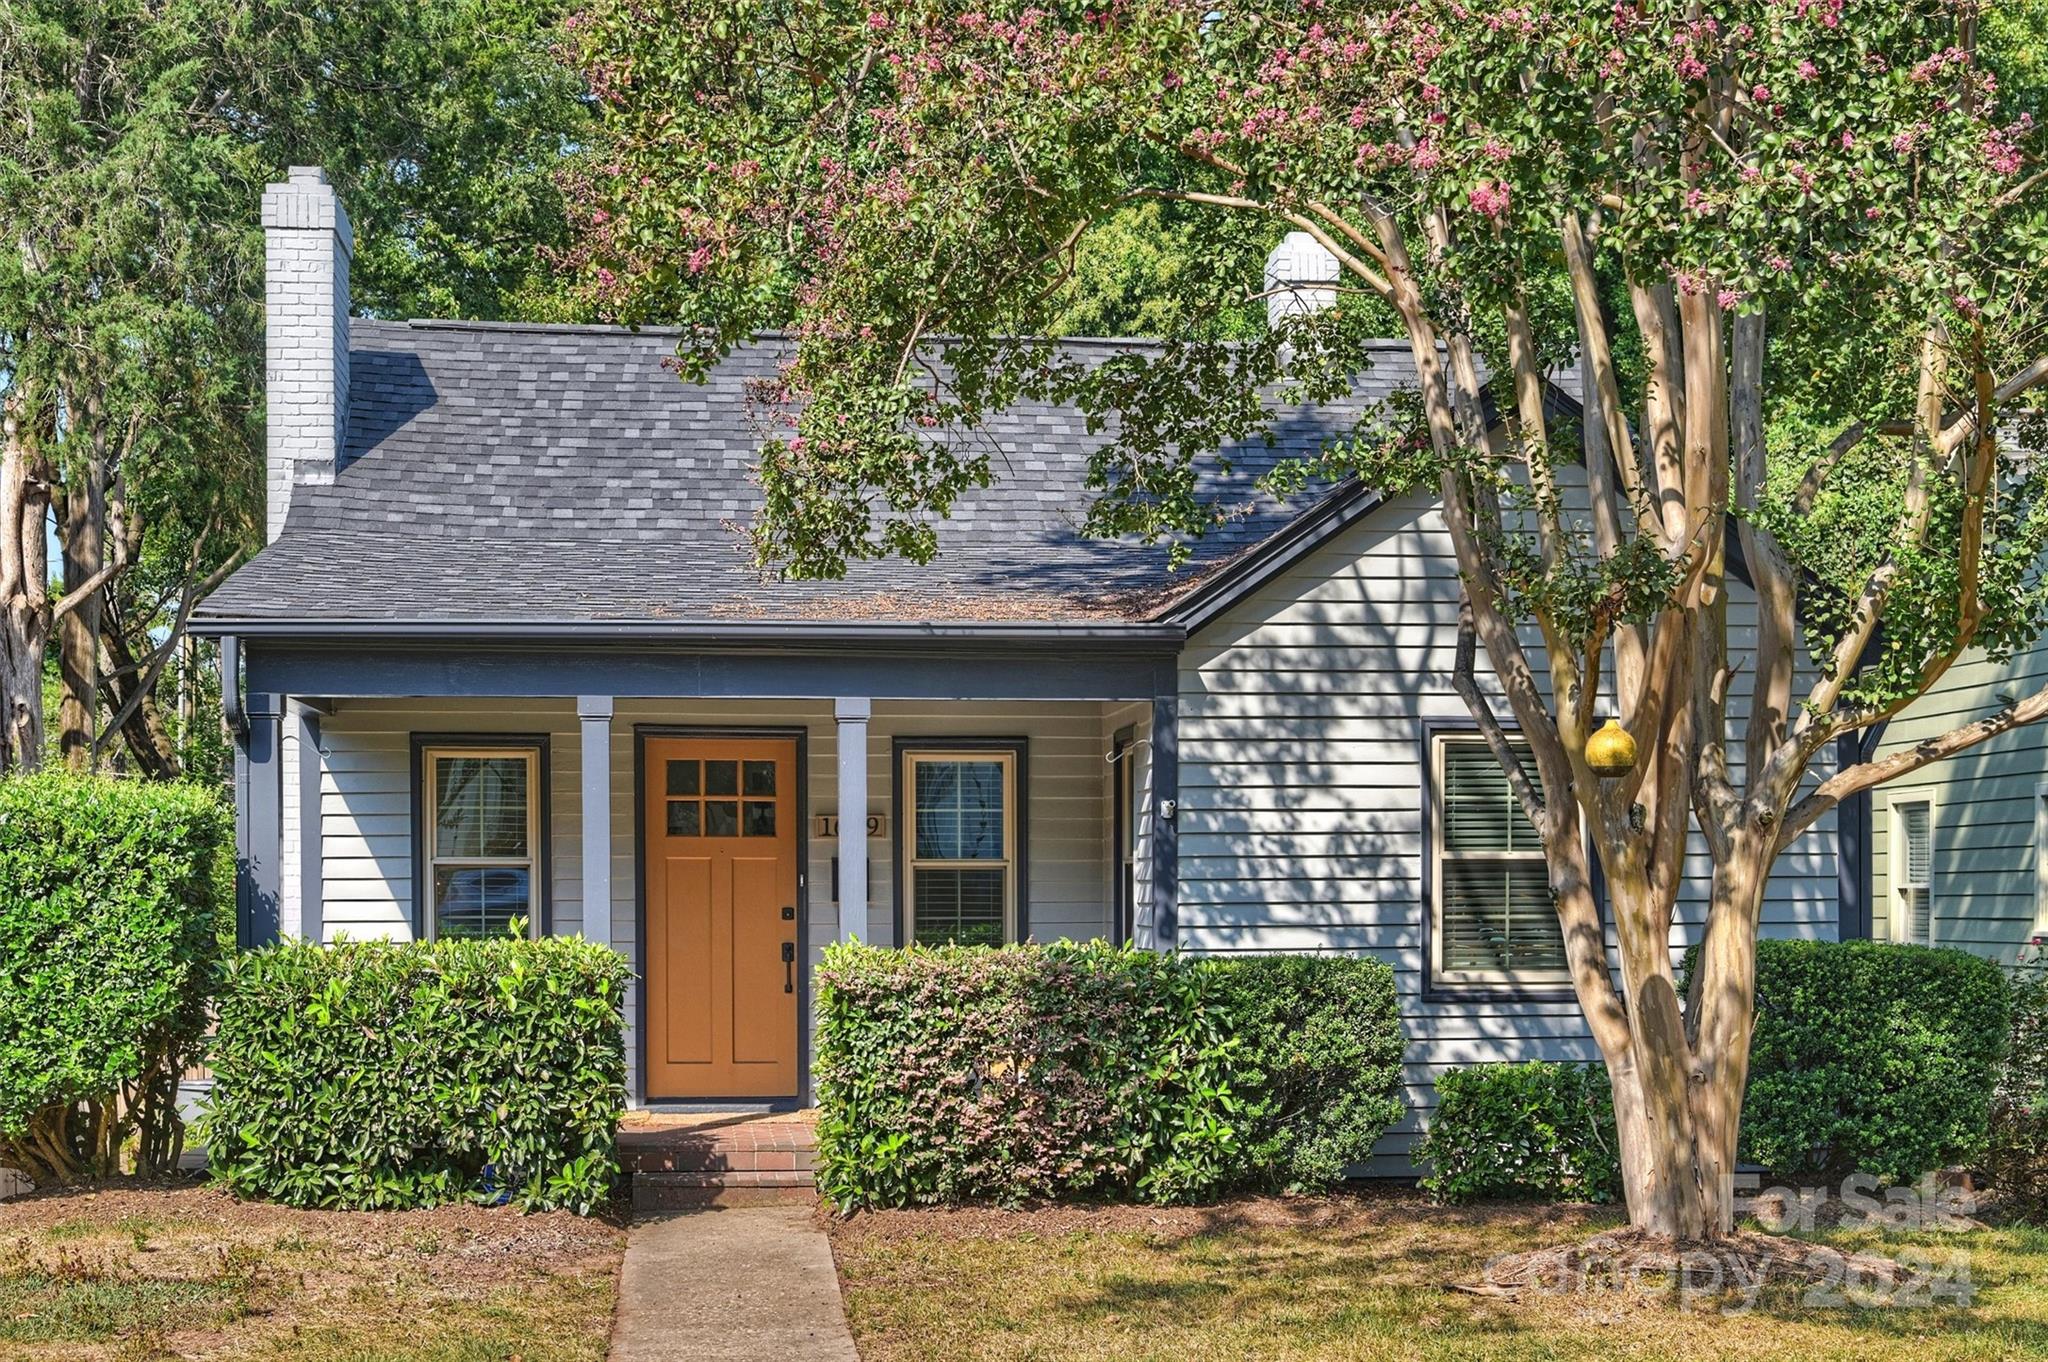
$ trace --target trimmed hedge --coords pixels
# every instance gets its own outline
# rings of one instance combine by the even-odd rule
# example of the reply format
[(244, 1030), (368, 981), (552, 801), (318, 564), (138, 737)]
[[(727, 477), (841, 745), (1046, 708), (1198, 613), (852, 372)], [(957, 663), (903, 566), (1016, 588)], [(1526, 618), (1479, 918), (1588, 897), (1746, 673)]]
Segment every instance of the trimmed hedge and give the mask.
[(1504, 1198), (1612, 1202), (1622, 1197), (1614, 1112), (1605, 1069), (1600, 1065), (1532, 1061), (1514, 1064), (1495, 1064), (1445, 1071), (1435, 1083), (1438, 1106), (1425, 1135), (1414, 1151), (1415, 1162), (1428, 1167), (1419, 1184), (1434, 1200), (1456, 1204), (1483, 1198)]
[(214, 793), (194, 785), (93, 779), (53, 773), (0, 779), (0, 1160), (44, 1184), (117, 1173), (126, 1148), (133, 1151), (135, 1171), (151, 1175), (173, 1168), (183, 1145), (175, 1101), (179, 1078), (198, 1056), (209, 990), (232, 914), (232, 817)]
[(2048, 1220), (2048, 967), (2023, 968), (2012, 980), (2012, 1023), (2009, 1055), (2002, 1067), (1992, 1106), (1986, 1168), (1994, 1191), (2013, 1214), (2037, 1221)]
[(817, 1065), (819, 1189), (840, 1209), (981, 1201), (1002, 1204), (1081, 1197), (1169, 1203), (1205, 1199), (1239, 1187), (1325, 1186), (1358, 1161), (1400, 1116), (1401, 1034), (1391, 969), (1375, 961), (1342, 957), (1210, 959), (1155, 955), (1093, 943), (1000, 948), (830, 948), (820, 974)]
[(615, 1131), (626, 1101), (622, 1011), (630, 971), (622, 955), (576, 939), (507, 937), (426, 943), (348, 942), (328, 947), (294, 941), (243, 955), (228, 970), (221, 996), (213, 1068), (216, 1088), (201, 1125), (214, 1175), (237, 1194), (307, 1207), (412, 1208), (461, 1200), (510, 1201), (526, 1209), (568, 1208), (586, 1214), (606, 1199), (618, 1172)]
[(1781, 1176), (1837, 1180), (1855, 1171), (1895, 1184), (1906, 1184), (1937, 1168), (1976, 1162), (1986, 1153), (1989, 1113), (1998, 1067), (2007, 1045), (2011, 999), (2004, 973), (1993, 961), (1959, 951), (1864, 941), (1837, 943), (1767, 940), (1759, 943), (1757, 966), (1758, 1011), (1742, 1130), (1741, 1157)]

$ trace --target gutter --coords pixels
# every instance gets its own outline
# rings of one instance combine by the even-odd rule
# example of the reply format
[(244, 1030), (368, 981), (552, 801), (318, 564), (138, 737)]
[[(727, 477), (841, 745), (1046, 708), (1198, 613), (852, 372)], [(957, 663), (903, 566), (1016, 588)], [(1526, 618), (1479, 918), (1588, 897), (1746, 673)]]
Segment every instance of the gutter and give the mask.
[(452, 641), (509, 645), (549, 643), (606, 646), (686, 645), (770, 649), (859, 646), (920, 651), (938, 645), (1073, 645), (1153, 651), (1180, 646), (1187, 633), (1179, 624), (1158, 622), (1086, 624), (784, 623), (693, 621), (663, 622), (533, 621), (330, 620), (303, 618), (194, 620), (189, 627), (194, 636), (220, 638), (224, 654), (243, 639), (276, 639), (301, 644), (354, 643), (420, 644)]

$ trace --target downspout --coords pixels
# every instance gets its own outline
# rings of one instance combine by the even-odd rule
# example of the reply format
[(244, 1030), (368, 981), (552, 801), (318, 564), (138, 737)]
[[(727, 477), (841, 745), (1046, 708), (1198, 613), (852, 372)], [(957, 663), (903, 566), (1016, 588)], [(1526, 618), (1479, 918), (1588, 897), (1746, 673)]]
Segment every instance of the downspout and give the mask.
[(234, 635), (222, 635), (219, 639), (219, 670), (223, 719), (235, 736), (241, 739), (247, 735), (248, 723), (243, 704), (240, 639)]
[[(1874, 828), (1872, 791), (1863, 790), (1843, 801), (1837, 808), (1838, 940), (1871, 940), (1874, 930), (1873, 832)], [(1846, 734), (1837, 739), (1837, 762), (1842, 768), (1870, 761), (1882, 739), (1887, 723), (1881, 720), (1860, 735)]]

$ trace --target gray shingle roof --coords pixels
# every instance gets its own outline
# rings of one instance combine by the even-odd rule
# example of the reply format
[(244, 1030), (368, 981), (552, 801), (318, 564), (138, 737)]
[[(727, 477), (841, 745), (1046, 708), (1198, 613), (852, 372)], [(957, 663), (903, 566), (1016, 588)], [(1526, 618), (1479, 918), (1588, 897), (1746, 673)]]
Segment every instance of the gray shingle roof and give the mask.
[[(700, 387), (664, 369), (675, 335), (614, 329), (357, 320), (352, 326), (350, 420), (342, 467), (333, 485), (299, 488), (283, 535), (206, 600), (194, 618), (213, 633), (232, 623), (506, 623), (855, 622), (978, 623), (1142, 621), (1202, 575), (1272, 536), (1302, 511), (1256, 491), (1252, 483), (1279, 459), (1310, 450), (1413, 376), (1405, 343), (1388, 342), (1350, 402), (1282, 414), (1279, 447), (1231, 450), (1236, 470), (1213, 481), (1216, 500), (1244, 510), (1197, 543), (1192, 564), (1169, 574), (1166, 548), (1081, 535), (1087, 456), (1099, 441), (1075, 409), (1024, 402), (991, 420), (996, 485), (966, 495), (940, 530), (939, 558), (924, 566), (893, 560), (854, 564), (844, 581), (777, 581), (754, 570), (740, 532), (760, 503), (752, 472), (765, 429), (746, 392), (748, 380), (771, 376), (788, 343), (772, 338), (738, 348)], [(1143, 342), (1073, 341), (1075, 347), (1143, 346)]]

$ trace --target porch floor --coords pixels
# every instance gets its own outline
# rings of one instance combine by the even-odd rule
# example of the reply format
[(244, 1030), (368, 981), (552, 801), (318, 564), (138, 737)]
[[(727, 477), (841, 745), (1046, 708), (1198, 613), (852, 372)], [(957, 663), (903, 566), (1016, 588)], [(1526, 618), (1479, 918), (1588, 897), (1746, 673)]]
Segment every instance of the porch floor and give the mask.
[(815, 1140), (813, 1112), (767, 1113), (630, 1113), (618, 1130), (621, 1165), (632, 1178), (633, 1204), (637, 1210), (676, 1209), (707, 1205), (807, 1203), (815, 1199)]

